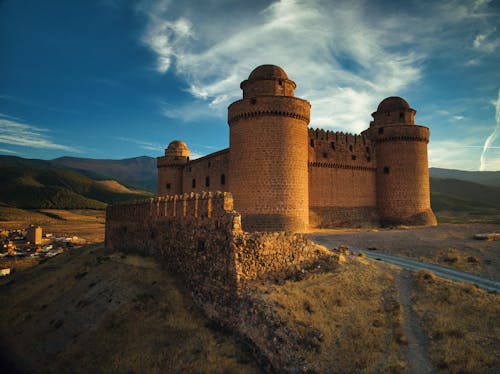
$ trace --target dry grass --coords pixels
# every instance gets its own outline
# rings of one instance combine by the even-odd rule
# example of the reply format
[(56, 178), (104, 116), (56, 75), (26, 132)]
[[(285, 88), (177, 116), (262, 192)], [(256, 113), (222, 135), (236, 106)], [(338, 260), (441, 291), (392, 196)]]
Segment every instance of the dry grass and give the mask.
[(425, 332), (429, 340), (429, 351), (433, 360), (437, 367), (452, 373), (472, 373), (497, 372), (500, 367), (500, 326), (499, 322), (500, 312), (500, 295), (490, 294), (473, 286), (444, 280), (436, 277), (429, 271), (419, 271), (415, 276), (417, 286), (412, 298), (414, 302), (413, 308), (419, 317)]
[(0, 332), (3, 340), (1, 349), (5, 357), (10, 357), (14, 367), (28, 371), (42, 368), (49, 372), (146, 372), (150, 373), (171, 372), (224, 372), (253, 373), (259, 371), (249, 353), (232, 335), (220, 329), (201, 315), (184, 289), (152, 259), (109, 253), (99, 246), (74, 249), (13, 277), (0, 280)]
[(442, 249), (438, 251), (436, 255), (432, 258), (430, 262), (434, 262), (443, 265), (449, 266), (457, 269), (474, 273), (479, 273), (481, 269), (481, 263), (480, 256), (476, 254), (472, 254), (469, 252), (465, 252), (456, 248), (450, 247), (447, 249)]
[(402, 312), (391, 276), (368, 260), (357, 258), (349, 258), (344, 264), (332, 271), (315, 273), (298, 282), (288, 281), (281, 285), (261, 285), (258, 290), (267, 305), (271, 305), (281, 322), (289, 328), (302, 350), (301, 354), (305, 359), (308, 368), (320, 373), (337, 372), (402, 372), (406, 366), (403, 360), (402, 348), (405, 344), (405, 338), (401, 328)]
[(55, 236), (66, 236), (70, 237), (75, 236), (85, 239), (87, 243), (95, 243), (104, 241), (105, 210), (68, 210), (46, 209), (35, 211), (0, 206), (0, 228), (13, 229), (23, 229), (31, 224), (39, 225), (43, 228), (44, 232), (51, 233)]

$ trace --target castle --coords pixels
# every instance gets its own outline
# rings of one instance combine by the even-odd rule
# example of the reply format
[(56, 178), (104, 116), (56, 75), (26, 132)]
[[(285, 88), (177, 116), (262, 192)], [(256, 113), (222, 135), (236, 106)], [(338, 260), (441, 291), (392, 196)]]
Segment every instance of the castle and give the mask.
[(253, 70), (248, 78), (240, 84), (244, 97), (228, 107), (228, 121), (230, 132), (230, 144), (228, 148), (195, 160), (189, 160), (190, 152), (184, 141), (174, 141), (169, 144), (163, 156), (157, 158), (159, 196), (188, 194), (193, 192), (212, 191), (230, 192), (234, 200), (234, 208), (240, 215), (244, 231), (281, 231), (304, 232), (314, 228), (355, 227), (370, 225), (436, 225), (436, 219), (431, 209), (427, 153), (430, 129), (413, 123), (416, 111), (401, 97), (388, 97), (379, 104), (368, 129), (357, 135), (308, 128), (311, 104), (307, 101), (293, 96), (296, 85), (279, 66), (263, 65)]

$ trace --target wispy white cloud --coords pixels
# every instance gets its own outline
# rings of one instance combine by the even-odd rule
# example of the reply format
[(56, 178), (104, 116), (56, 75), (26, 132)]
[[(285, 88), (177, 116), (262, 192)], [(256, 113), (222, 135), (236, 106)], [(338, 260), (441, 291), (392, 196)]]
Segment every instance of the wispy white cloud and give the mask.
[[(497, 99), (495, 103), (495, 116), (496, 122), (495, 127), (493, 131), (487, 138), (484, 144), (482, 152), (480, 158), (480, 166), (479, 170), (481, 171), (486, 170), (487, 166), (487, 161), (486, 154), (492, 147), (493, 142), (496, 140), (500, 133), (500, 90), (499, 88)], [(496, 165), (500, 163), (498, 158), (492, 160)]]
[(482, 146), (473, 143), (477, 143), (476, 138), (469, 138), (471, 139), (452, 140), (454, 139), (437, 141), (431, 140), (428, 147), (429, 166), (463, 170), (477, 170), (477, 160), (481, 152)]
[(61, 150), (73, 153), (80, 153), (83, 151), (78, 147), (76, 147), (60, 144), (56, 142), (47, 134), (50, 130), (26, 124), (18, 120), (13, 120), (13, 117), (2, 115), (0, 115), (0, 144), (8, 144), (16, 146), (35, 148)]
[(0, 153), (16, 154), (18, 154), (18, 152), (8, 149), (2, 148), (0, 148)]
[[(175, 72), (186, 79), (189, 92), (199, 101), (192, 111), (165, 108), (164, 115), (186, 119), (200, 117), (193, 114), (203, 112), (201, 105), (223, 118), (228, 104), (240, 97), (239, 83), (246, 78), (252, 69), (263, 63), (272, 63), (283, 66), (291, 78), (298, 83), (298, 95), (311, 101), (313, 107), (312, 126), (340, 128), (356, 131), (365, 129), (370, 120), (370, 114), (384, 97), (398, 93), (421, 77), (421, 63), (423, 55), (417, 52), (397, 52), (395, 47), (399, 42), (391, 27), (385, 27), (383, 23), (375, 24), (368, 10), (361, 1), (336, 3), (334, 7), (327, 1), (284, 0), (275, 2), (263, 9), (249, 15), (245, 22), (230, 19), (222, 20), (208, 16), (202, 11), (185, 16), (172, 14), (170, 2), (162, 2), (157, 5), (142, 3), (141, 12), (147, 16), (148, 24), (142, 40), (157, 54), (157, 72), (165, 72), (175, 66)], [(224, 29), (218, 35), (212, 29)]]
[(162, 151), (164, 150), (164, 146), (154, 142), (144, 141), (136, 139), (124, 137), (116, 137), (115, 140), (117, 140), (134, 144), (139, 145), (139, 148), (146, 150), (155, 151), (155, 152)]
[(491, 29), (485, 32), (477, 34), (473, 42), (473, 47), (484, 52), (490, 53), (495, 51), (500, 44), (500, 38), (494, 34), (496, 34), (496, 28)]

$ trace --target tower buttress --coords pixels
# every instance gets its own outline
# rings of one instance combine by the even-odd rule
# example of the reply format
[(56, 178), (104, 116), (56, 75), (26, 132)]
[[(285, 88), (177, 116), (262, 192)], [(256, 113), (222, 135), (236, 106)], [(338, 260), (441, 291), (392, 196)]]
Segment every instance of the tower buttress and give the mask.
[(228, 109), (228, 122), (230, 129), (229, 188), (234, 198), (234, 207), (242, 216), (243, 229), (250, 231), (304, 231), (308, 229), (309, 221), (308, 170), (308, 126), (310, 115), (310, 102), (293, 96), (296, 84), (288, 78), (284, 70), (275, 65), (262, 65), (253, 70), (248, 79), (242, 82), (243, 98), (231, 104)]
[(182, 183), (183, 179), (183, 170), (188, 161), (189, 161), (190, 151), (184, 142), (176, 140), (171, 142), (165, 150), (165, 155), (161, 157), (157, 157), (158, 181), (158, 196), (181, 194), (183, 193), (183, 187)]
[(375, 144), (377, 159), (376, 184), (377, 192), (377, 208), (382, 225), (393, 225), (397, 224), (412, 225), (436, 225), (437, 221), (431, 209), (427, 151), (427, 145), (429, 141), (429, 131), (427, 127), (415, 125), (414, 120), (416, 112), (405, 100), (399, 97), (390, 97), (383, 100), (372, 115), (374, 119), (365, 133)]

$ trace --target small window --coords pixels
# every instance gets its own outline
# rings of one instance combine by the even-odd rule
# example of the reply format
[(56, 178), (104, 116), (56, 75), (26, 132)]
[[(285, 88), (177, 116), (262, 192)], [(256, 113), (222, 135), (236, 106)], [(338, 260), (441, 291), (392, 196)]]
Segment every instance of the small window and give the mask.
[(221, 174), (220, 180), (220, 184), (223, 185), (225, 185), (225, 174)]
[(196, 179), (192, 179), (192, 187), (193, 189), (196, 188)]
[(205, 180), (205, 186), (208, 187), (210, 186), (210, 178), (208, 175)]
[(314, 147), (314, 140), (312, 139), (310, 139), (310, 146), (313, 147)]
[(205, 251), (205, 241), (200, 239), (198, 239), (198, 251), (202, 252)]
[(384, 166), (383, 172), (384, 170), (384, 174), (389, 174), (390, 172), (390, 167), (386, 166), (385, 168)]
[(352, 153), (353, 147), (352, 145), (351, 145), (349, 145), (349, 151), (351, 151)]
[(356, 155), (353, 155), (351, 156), (352, 160), (356, 160), (357, 156), (356, 158)]
[(328, 153), (323, 153), (323, 157), (325, 158), (328, 158)]
[(384, 133), (384, 129), (383, 128), (379, 128), (378, 131), (379, 134), (383, 134)]
[(366, 158), (369, 163), (371, 161), (371, 157), (369, 156), (366, 157)]
[(332, 150), (335, 150), (336, 149), (335, 144), (335, 142), (331, 142), (331, 146)]
[(257, 102), (256, 98), (251, 98), (250, 102), (251, 102), (252, 105), (255, 105)]
[(369, 153), (370, 153), (370, 148), (368, 147), (366, 147), (366, 152)]
[(211, 167), (211, 162), (208, 162), (208, 167)]
[(169, 190), (171, 189), (171, 184), (170, 183), (166, 183), (166, 189)]
[(399, 117), (400, 120), (404, 120), (404, 112), (400, 112)]
[(279, 80), (278, 83), (281, 87), (283, 85), (283, 81), (281, 80)]

